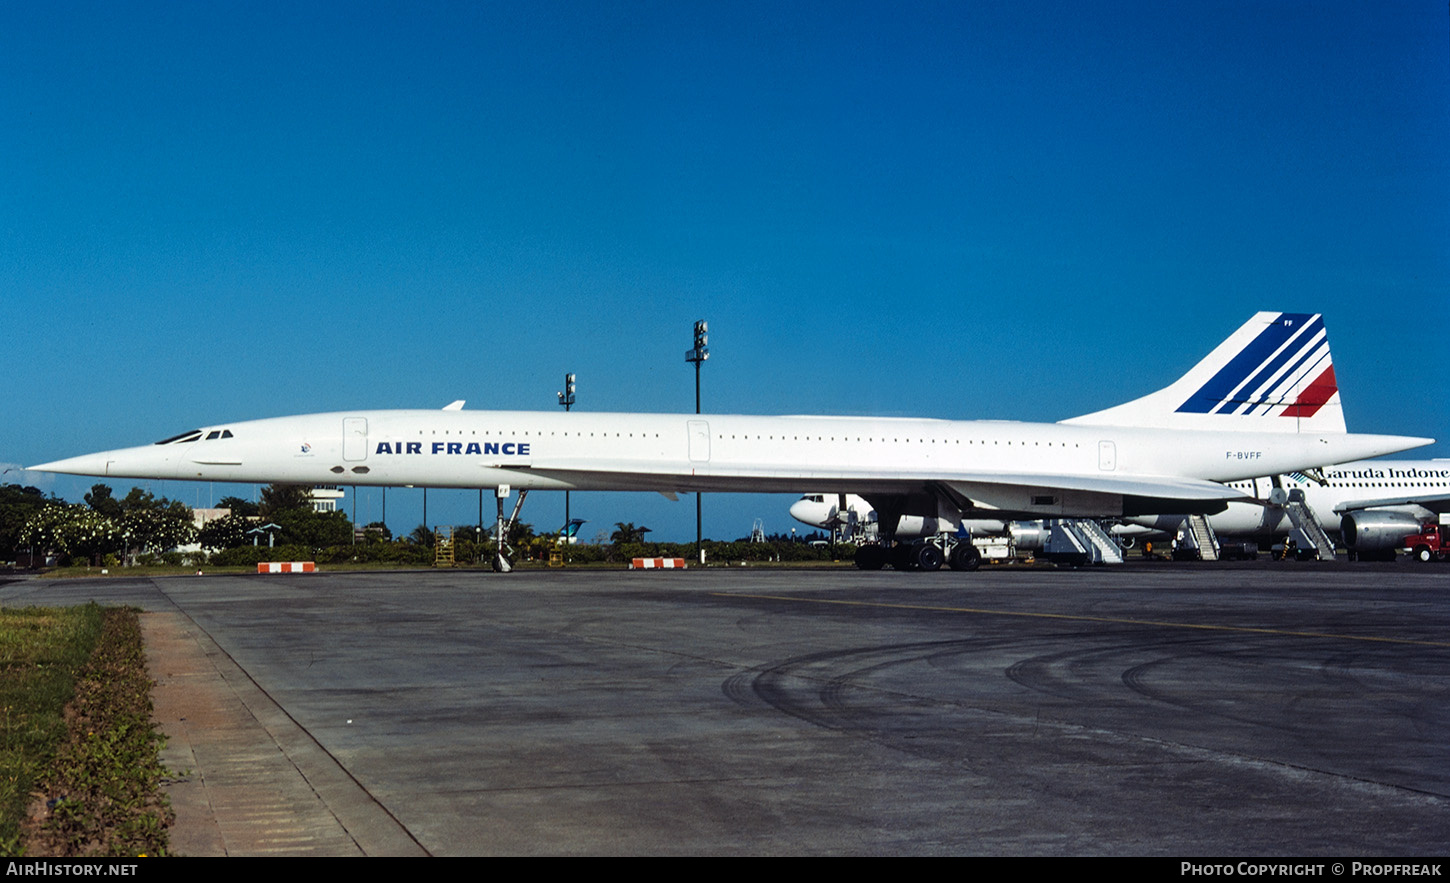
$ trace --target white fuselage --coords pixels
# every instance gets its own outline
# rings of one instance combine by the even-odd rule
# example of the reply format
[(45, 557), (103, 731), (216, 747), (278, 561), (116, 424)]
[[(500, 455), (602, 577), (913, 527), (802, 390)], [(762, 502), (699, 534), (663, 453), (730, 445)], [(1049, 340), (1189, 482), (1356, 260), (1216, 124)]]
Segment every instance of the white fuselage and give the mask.
[(1119, 515), (1124, 497), (1154, 497), (1187, 482), (1200, 494), (1204, 482), (1227, 482), (1404, 450), (1428, 440), (1358, 434), (1181, 430), (1107, 426), (889, 418), (398, 410), (330, 413), (221, 424), (163, 443), (82, 456), (38, 466), (39, 470), (111, 477), (326, 484), (585, 490), (897, 492), (942, 482), (979, 510), (1041, 515)]

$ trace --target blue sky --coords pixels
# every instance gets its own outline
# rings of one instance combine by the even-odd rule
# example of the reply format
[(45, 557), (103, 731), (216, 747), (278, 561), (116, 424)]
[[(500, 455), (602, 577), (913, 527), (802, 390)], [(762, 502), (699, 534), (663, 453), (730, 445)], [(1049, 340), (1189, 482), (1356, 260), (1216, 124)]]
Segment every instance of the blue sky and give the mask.
[[(0, 403), (0, 462), (9, 467), (154, 440), (202, 424), (333, 409), (438, 407), (463, 397), (471, 408), (552, 408), (565, 371), (578, 374), (581, 410), (693, 411), (693, 373), (683, 359), (695, 318), (710, 321), (712, 357), (703, 370), (705, 411), (908, 415), (1050, 421), (1106, 407), (1167, 384), (1258, 309), (1324, 312), (1351, 430), (1450, 438), (1444, 366), (1450, 353), (1450, 20), (1444, 2), (1053, 2), (575, 3), (8, 3), (0, 13), (0, 326), (6, 330)], [(648, 524), (660, 539), (693, 539), (693, 505), (630, 494), (574, 496), (586, 537), (621, 520)], [(769, 532), (789, 530), (788, 497), (716, 497), (705, 499), (706, 534), (742, 537), (759, 516)], [(473, 522), (477, 493), (431, 491), (429, 521)], [(197, 506), (252, 487), (153, 482), (150, 489)], [(405, 532), (421, 522), (421, 491), (395, 490), (388, 497), (388, 523)], [(79, 500), (91, 481), (12, 472), (4, 476)], [(536, 494), (523, 517), (541, 528), (563, 520), (560, 494)], [(359, 520), (377, 518), (380, 493), (360, 492)]]

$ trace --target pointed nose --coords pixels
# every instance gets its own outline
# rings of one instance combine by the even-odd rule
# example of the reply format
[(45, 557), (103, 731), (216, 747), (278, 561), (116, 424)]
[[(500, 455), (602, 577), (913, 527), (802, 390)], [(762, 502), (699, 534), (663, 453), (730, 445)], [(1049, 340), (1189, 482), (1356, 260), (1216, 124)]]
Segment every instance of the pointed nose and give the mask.
[(27, 471), (32, 471), (89, 476), (107, 476), (107, 467), (111, 461), (107, 459), (108, 453), (83, 455), (27, 467)]
[(87, 476), (164, 479), (176, 477), (177, 464), (173, 449), (165, 449), (152, 445), (88, 454), (50, 462), (27, 468), (34, 471)]

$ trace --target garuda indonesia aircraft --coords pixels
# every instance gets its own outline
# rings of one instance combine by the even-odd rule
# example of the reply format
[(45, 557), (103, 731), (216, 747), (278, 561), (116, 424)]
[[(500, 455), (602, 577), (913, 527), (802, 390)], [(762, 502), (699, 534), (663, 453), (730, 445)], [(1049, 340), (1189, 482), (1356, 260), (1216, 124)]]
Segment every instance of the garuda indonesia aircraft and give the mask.
[[(1349, 550), (1352, 559), (1393, 559), (1395, 552), (1405, 546), (1405, 539), (1450, 510), (1450, 460), (1376, 460), (1329, 466), (1322, 469), (1230, 482), (1254, 502), (1229, 501), (1227, 508), (1208, 517), (1214, 536), (1256, 541), (1266, 545), (1294, 534), (1294, 523), (1283, 504), (1296, 492), (1322, 528)], [(952, 523), (941, 518), (901, 516), (894, 534), (898, 540), (924, 538), (960, 528), (974, 536), (1012, 536), (1019, 549), (1038, 549), (1045, 536), (1040, 522), (975, 519)], [(805, 494), (790, 506), (790, 516), (803, 523), (821, 529), (873, 524), (877, 516), (871, 503), (858, 495)], [(1113, 533), (1136, 539), (1171, 539), (1184, 530), (1186, 514), (1165, 513), (1126, 518), (1126, 526), (1114, 526)]]
[[(1393, 559), (1397, 550), (1405, 547), (1405, 539), (1450, 510), (1450, 459), (1427, 460), (1384, 460), (1352, 463), (1232, 483), (1253, 498), (1271, 501), (1271, 505), (1231, 502), (1225, 511), (1212, 515), (1209, 520), (1215, 535), (1269, 542), (1292, 534), (1292, 520), (1281, 503), (1291, 495), (1301, 496), (1305, 505), (1329, 535), (1336, 535), (1353, 559)], [(1130, 523), (1164, 532), (1170, 537), (1180, 530), (1185, 515), (1164, 514), (1131, 518)]]
[[(1120, 516), (1166, 512), (1212, 512), (1248, 495), (1222, 483), (1373, 457), (1427, 445), (1432, 439), (1347, 433), (1323, 322), (1319, 314), (1259, 312), (1174, 384), (1126, 404), (1052, 424), (896, 418), (465, 411), (460, 401), (442, 410), (349, 411), (218, 424), (173, 435), (153, 444), (74, 457), (30, 467), (39, 471), (122, 478), (377, 485), (496, 489), (500, 527), (510, 489), (690, 492), (795, 492), (811, 490), (858, 494), (873, 503), (888, 542), (902, 516), (1009, 519)], [(975, 567), (975, 548), (946, 536), (912, 547), (919, 568)]]

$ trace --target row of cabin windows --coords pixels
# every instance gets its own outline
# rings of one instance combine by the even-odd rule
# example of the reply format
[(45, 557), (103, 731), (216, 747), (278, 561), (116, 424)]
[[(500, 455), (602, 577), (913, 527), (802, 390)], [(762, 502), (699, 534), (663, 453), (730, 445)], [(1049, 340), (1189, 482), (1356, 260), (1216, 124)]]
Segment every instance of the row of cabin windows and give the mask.
[[(935, 439), (889, 438), (890, 443), (910, 443), (914, 441), (923, 444), (961, 444), (961, 440)], [(812, 436), (781, 436), (779, 440), (806, 441), (838, 441), (837, 437)], [(728, 438), (732, 440), (777, 440), (774, 435), (756, 436), (730, 434)], [(1058, 444), (1054, 442), (1031, 442), (1032, 447), (1069, 447), (1068, 443)], [(571, 434), (579, 437), (610, 437), (611, 433), (579, 432)], [(501, 436), (506, 435), (513, 437), (531, 435), (529, 431), (519, 432), (515, 430), (509, 431), (500, 430), (496, 433)], [(889, 441), (884, 437), (879, 439), (875, 437), (855, 437), (854, 441), (872, 443)], [(476, 435), (481, 434), (476, 430), (467, 431), (459, 430), (456, 434), (451, 430), (443, 430), (441, 434)], [(990, 443), (987, 439), (977, 440), (967, 439), (967, 445), (980, 444), (985, 446)], [(1026, 447), (1029, 442), (1008, 440), (1004, 443), (1009, 446), (1016, 445)], [(627, 433), (615, 432), (612, 436), (619, 438), (626, 437), (633, 438), (637, 435), (631, 432)], [(660, 437), (660, 433), (638, 433), (639, 438)], [(570, 432), (551, 432), (547, 435), (551, 437), (557, 436), (570, 437)], [(420, 429), (417, 433), (421, 436), (427, 434), (438, 435), (438, 430), (425, 431)], [(716, 438), (723, 441), (728, 437), (723, 433), (719, 433)], [(494, 434), (492, 430), (486, 430), (481, 433), (486, 436)], [(991, 439), (990, 444), (999, 445), (1004, 442)], [(852, 437), (840, 437), (841, 441), (852, 441)], [(1081, 448), (1080, 443), (1071, 443), (1072, 448)], [(544, 432), (538, 432), (533, 434), (543, 437)]]
[[(1374, 487), (1395, 488), (1450, 487), (1450, 482), (1444, 481), (1382, 481), (1378, 482), (1368, 481), (1340, 481), (1330, 480), (1325, 485), (1311, 484), (1303, 484), (1291, 481), (1284, 483), (1286, 487), (1297, 489), (1309, 489), (1321, 487)], [(1252, 482), (1230, 482), (1228, 486), (1243, 490), (1252, 490)]]
[[(877, 442), (906, 443), (916, 442), (923, 444), (961, 444), (962, 439), (926, 439), (896, 438), (854, 437), (818, 437), (782, 436), (779, 440), (806, 441), (849, 441), (873, 443)], [(776, 440), (775, 436), (753, 436), (732, 434), (727, 437), (732, 440)], [(1069, 447), (1068, 443), (1058, 444), (1054, 442), (1043, 443), (1039, 441), (1030, 443), (1035, 447)], [(1009, 446), (1017, 445), (1024, 447), (1029, 446), (1029, 442), (1008, 440), (1004, 443)], [(968, 445), (974, 445), (979, 443), (985, 446), (990, 441), (984, 439), (980, 440), (967, 439)], [(991, 440), (990, 444), (995, 445), (1003, 444), (1002, 440)], [(722, 440), (727, 439), (724, 433), (717, 435), (717, 439)], [(1080, 448), (1080, 443), (1072, 443), (1071, 447)]]
[[(659, 438), (659, 433), (625, 433), (615, 432), (614, 437), (646, 438), (650, 437)], [(513, 437), (532, 435), (529, 431), (519, 432), (515, 430), (506, 431), (500, 430), (495, 433), (501, 436), (506, 435)], [(575, 432), (572, 436), (583, 437), (609, 437), (611, 433)], [(454, 434), (461, 435), (480, 435), (479, 431), (475, 430), (467, 431), (460, 430), (456, 432), (449, 430), (443, 430), (441, 434), (448, 435)], [(567, 437), (572, 433), (551, 431), (546, 434), (550, 437), (560, 436)], [(480, 433), (486, 436), (496, 434), (489, 429)], [(532, 434), (544, 438), (545, 433), (541, 431)], [(439, 435), (439, 430), (432, 430), (426, 434)], [(425, 431), (420, 429), (418, 433), (421, 437)]]
[[(856, 437), (842, 437), (838, 440), (874, 443), (878, 442), (905, 443), (915, 442), (923, 444), (953, 444), (960, 445), (963, 440), (957, 439), (896, 438)], [(779, 440), (806, 441), (837, 441), (838, 437), (812, 436), (781, 436)], [(730, 434), (728, 438), (732, 440), (777, 440), (774, 435), (758, 435), (754, 436)], [(660, 438), (660, 433), (628, 433), (616, 432), (611, 436), (619, 438), (628, 437), (633, 439), (637, 435), (641, 438)], [(1080, 443), (1064, 443), (1060, 444), (1053, 442), (1044, 443), (1039, 441), (1030, 443), (1035, 447), (1065, 447), (1081, 448)], [(606, 432), (600, 433), (591, 432), (587, 433), (578, 432), (571, 435), (579, 437), (610, 437), (612, 434)], [(496, 433), (501, 436), (506, 435), (516, 437), (521, 434), (526, 437), (531, 435), (529, 431), (519, 432), (515, 430), (508, 431), (500, 430)], [(475, 435), (480, 434), (479, 430), (462, 431), (442, 430), (442, 434)], [(1004, 443), (1008, 446), (1029, 446), (1029, 442), (1008, 440)], [(980, 440), (967, 439), (967, 445), (988, 445), (989, 441), (984, 439)], [(572, 433), (566, 432), (551, 432), (547, 435), (551, 437), (558, 436), (569, 437)], [(440, 430), (426, 431), (421, 429), (417, 431), (420, 436), (427, 434), (438, 435)], [(481, 434), (487, 436), (495, 434), (493, 430), (484, 430)], [(723, 441), (727, 438), (726, 434), (720, 433), (716, 438)], [(999, 440), (991, 440), (989, 444), (996, 445), (1004, 444)], [(533, 434), (543, 437), (544, 432), (537, 432)]]

